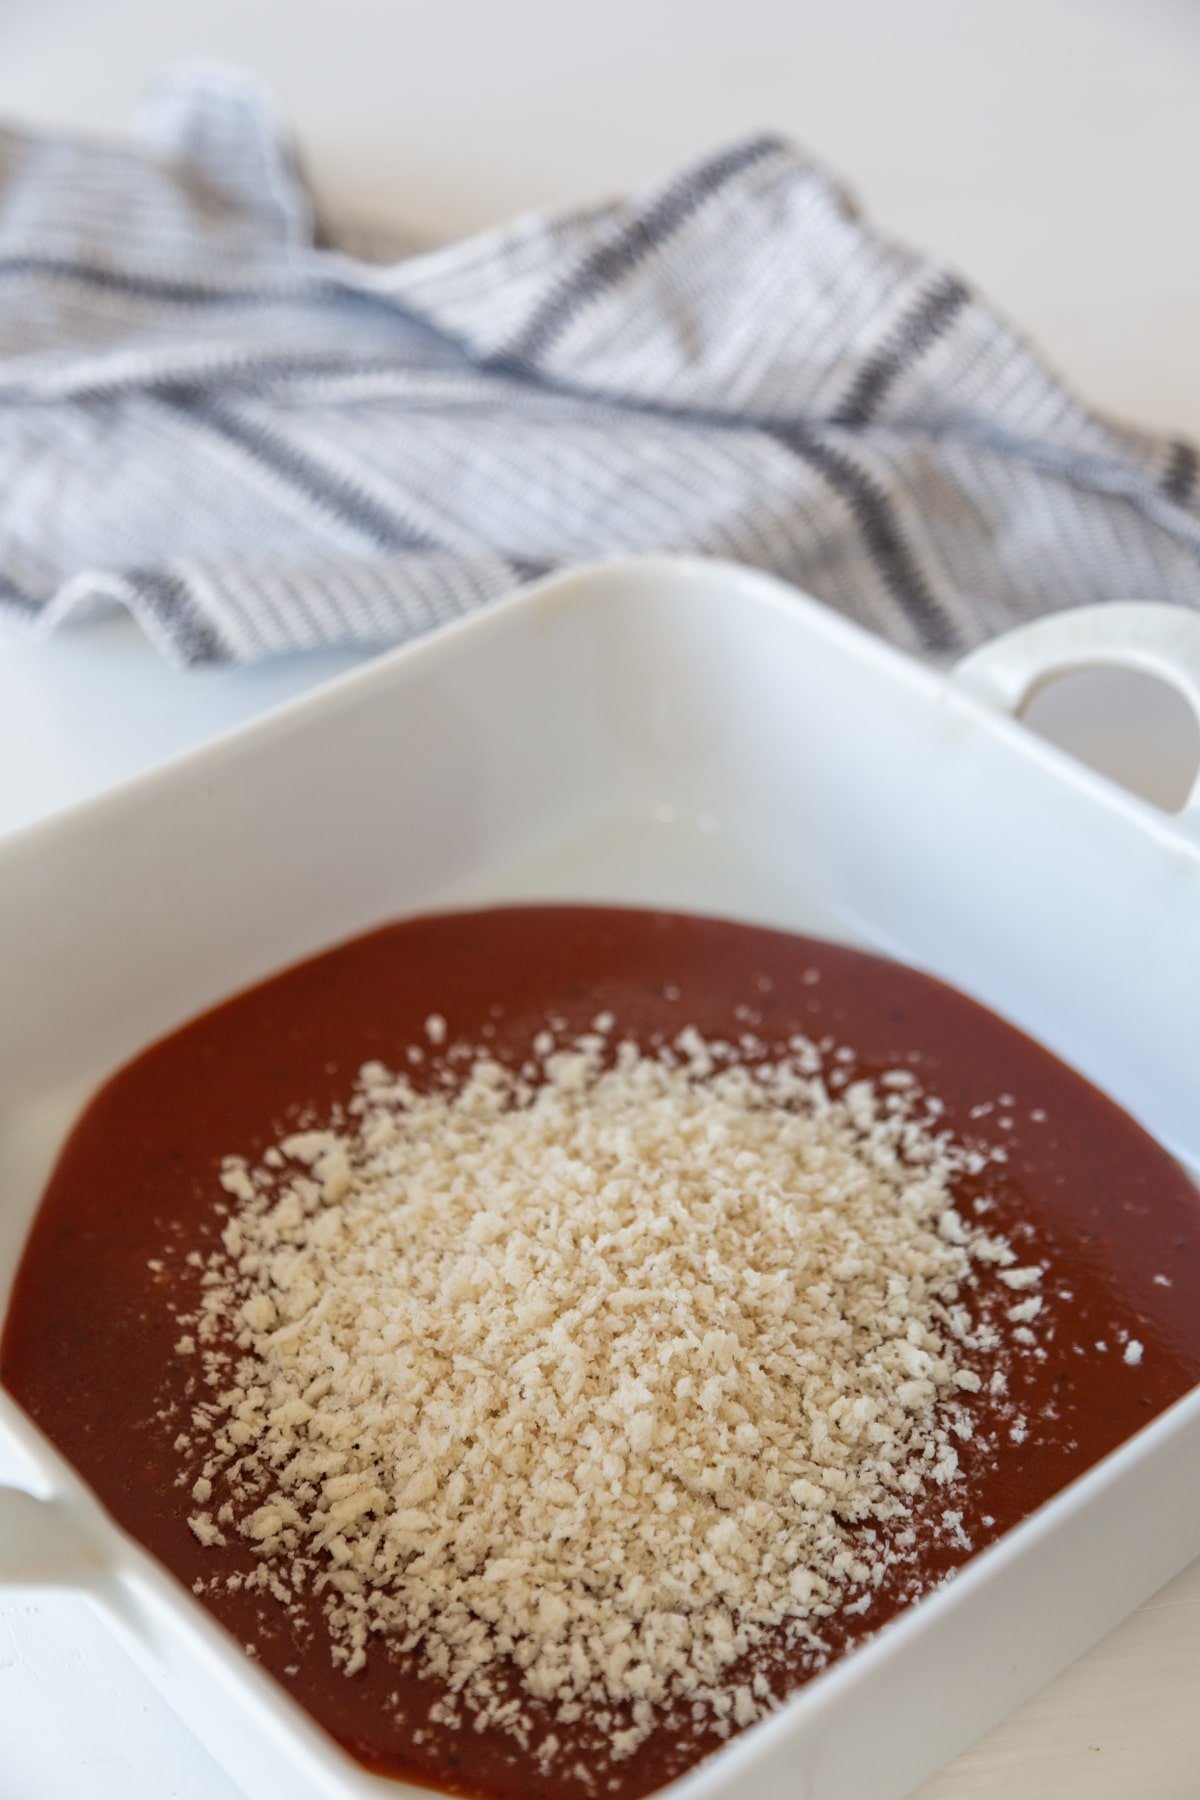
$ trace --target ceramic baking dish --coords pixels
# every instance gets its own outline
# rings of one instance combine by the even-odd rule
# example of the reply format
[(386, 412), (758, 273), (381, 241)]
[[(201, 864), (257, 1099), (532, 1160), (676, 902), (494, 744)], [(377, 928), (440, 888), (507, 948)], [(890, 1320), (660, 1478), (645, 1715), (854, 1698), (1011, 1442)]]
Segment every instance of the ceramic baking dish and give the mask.
[[(1200, 1159), (1200, 794), (1179, 817), (1160, 814), (1036, 739), (1011, 715), (1049, 673), (1101, 660), (1137, 664), (1174, 679), (1200, 712), (1200, 618), (1163, 607), (1117, 606), (1058, 616), (989, 647), (948, 677), (918, 665), (781, 584), (727, 566), (657, 560), (611, 565), (551, 581), (387, 657), (164, 768), (0, 845), (0, 1307), (57, 1141), (89, 1087), (148, 1040), (267, 972), (384, 919), (421, 909), (506, 898), (586, 898), (674, 904), (876, 945), (953, 982), (1047, 1043), (1109, 1091), (1195, 1170)], [(866, 1645), (676, 1785), (679, 1800), (748, 1792), (757, 1800), (882, 1800), (901, 1795), (1009, 1711), (1200, 1551), (1200, 1389)], [(136, 1660), (252, 1800), (393, 1800), (400, 1785), (364, 1773), (261, 1673), (183, 1589), (117, 1528), (22, 1413), (0, 1393), (0, 1583), (64, 1582), (87, 1592)]]

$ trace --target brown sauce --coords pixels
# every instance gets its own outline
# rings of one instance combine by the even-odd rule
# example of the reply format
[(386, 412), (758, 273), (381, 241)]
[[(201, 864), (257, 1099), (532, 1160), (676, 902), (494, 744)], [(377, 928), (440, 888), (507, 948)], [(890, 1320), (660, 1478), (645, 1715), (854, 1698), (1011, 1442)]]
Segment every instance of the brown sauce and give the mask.
[[(596, 1792), (560, 1766), (545, 1773), (500, 1732), (456, 1732), (427, 1722), (437, 1685), (397, 1658), (376, 1652), (353, 1679), (333, 1668), (319, 1604), (298, 1621), (262, 1592), (229, 1592), (211, 1577), (254, 1567), (254, 1552), (239, 1542), (207, 1550), (192, 1536), (175, 1440), (191, 1371), (175, 1351), (176, 1316), (196, 1298), (184, 1251), (210, 1249), (219, 1235), (217, 1168), (230, 1151), (255, 1159), (303, 1114), (327, 1116), (368, 1058), (400, 1066), (431, 1012), (446, 1016), (452, 1035), (477, 1042), (486, 1027), (496, 1055), (518, 1059), (550, 1010), (579, 1032), (603, 1009), (647, 1044), (692, 1023), (707, 1037), (738, 1036), (750, 1010), (756, 1036), (780, 1050), (794, 1032), (852, 1047), (851, 1079), (906, 1062), (943, 1102), (954, 1134), (1006, 1146), (1008, 1162), (986, 1173), (990, 1226), (1050, 1264), (1043, 1352), (1020, 1360), (1013, 1392), (1029, 1428), (1000, 1455), (963, 1449), (964, 1484), (953, 1494), (972, 1550), (931, 1542), (918, 1564), (922, 1592), (1030, 1513), (1200, 1381), (1200, 1196), (1186, 1173), (1129, 1118), (1063, 1064), (1002, 1021), (933, 980), (885, 960), (791, 935), (679, 915), (595, 908), (537, 907), (428, 918), (390, 926), (309, 961), (221, 1006), (150, 1049), (115, 1076), (92, 1101), (66, 1142), (30, 1236), (0, 1345), (0, 1379), (126, 1528), (188, 1587), (205, 1582), (204, 1604), (347, 1750), (373, 1769), (460, 1793), (539, 1800)], [(599, 1790), (637, 1800), (717, 1748), (718, 1738), (663, 1726), (628, 1761), (597, 1769)], [(865, 1615), (837, 1615), (822, 1628), (832, 1657), (849, 1651), (913, 1599), (911, 1572), (882, 1589)], [(810, 1651), (789, 1652), (788, 1681), (795, 1687), (817, 1671)], [(1122, 1347), (1136, 1338), (1142, 1361), (1127, 1362)]]

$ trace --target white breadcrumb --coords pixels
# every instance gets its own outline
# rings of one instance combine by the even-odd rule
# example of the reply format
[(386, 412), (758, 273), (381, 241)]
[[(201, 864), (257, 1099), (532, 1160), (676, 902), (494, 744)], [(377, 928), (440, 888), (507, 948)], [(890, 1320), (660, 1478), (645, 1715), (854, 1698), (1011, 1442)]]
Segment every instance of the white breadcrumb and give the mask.
[[(785, 1059), (739, 1067), (736, 1052), (689, 1029), (653, 1056), (594, 1033), (574, 1045), (539, 1033), (537, 1079), (523, 1079), (481, 1053), (426, 1094), (378, 1064), (367, 1065), (338, 1128), (293, 1133), (257, 1168), (226, 1158), (220, 1185), (239, 1202), (203, 1275), (200, 1309), (188, 1322), (202, 1351), (206, 1397), (191, 1419), (207, 1460), (194, 1496), (259, 1551), (270, 1590), (286, 1599), (307, 1583), (323, 1594), (336, 1661), (353, 1674), (381, 1636), (445, 1682), (440, 1714), (527, 1734), (528, 1718), (501, 1676), (515, 1665), (523, 1693), (568, 1725), (585, 1708), (622, 1708), (612, 1754), (632, 1755), (662, 1709), (680, 1703), (725, 1732), (771, 1710), (770, 1682), (731, 1671), (782, 1627), (802, 1636), (844, 1603), (863, 1610), (895, 1561), (915, 1555), (916, 1534), (900, 1527), (923, 1494), (955, 1489), (964, 1394), (1005, 1395), (1010, 1358), (1003, 1318), (1033, 1320), (1039, 1306), (1011, 1299), (1043, 1275), (954, 1207), (952, 1182), (987, 1165), (979, 1148), (955, 1144), (907, 1070), (829, 1090), (816, 1047), (797, 1038)], [(202, 1544), (223, 1542), (220, 1526), (202, 1509), (189, 1522)], [(431, 1014), (425, 1036), (440, 1046), (446, 1021)]]

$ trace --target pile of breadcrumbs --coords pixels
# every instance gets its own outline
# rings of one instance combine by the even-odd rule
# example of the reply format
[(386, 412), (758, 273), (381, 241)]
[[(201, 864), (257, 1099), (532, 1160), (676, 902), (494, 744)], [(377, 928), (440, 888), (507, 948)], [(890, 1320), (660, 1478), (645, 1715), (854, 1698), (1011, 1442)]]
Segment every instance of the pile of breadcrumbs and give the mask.
[(919, 1496), (953, 1488), (970, 1419), (963, 1393), (1004, 1394), (1009, 1317), (1029, 1342), (1040, 1268), (1016, 1268), (1013, 1249), (955, 1210), (950, 1183), (985, 1168), (987, 1154), (951, 1141), (908, 1070), (836, 1088), (812, 1045), (795, 1038), (785, 1058), (746, 1067), (733, 1046), (705, 1044), (692, 1029), (652, 1055), (616, 1038), (608, 1015), (566, 1047), (542, 1031), (521, 1074), (480, 1053), (444, 1052), (440, 1077), (426, 1093), (376, 1063), (362, 1068), (352, 1105), (329, 1128), (288, 1135), (254, 1168), (230, 1158), (222, 1176), (230, 1213), (181, 1348), (199, 1356), (204, 1391), (188, 1446), (203, 1460), (191, 1526), (206, 1545), (236, 1533), (257, 1545), (281, 1601), (307, 1583), (323, 1593), (336, 1660), (353, 1674), (379, 1640), (418, 1657), (472, 1720), (528, 1735), (530, 1700), (543, 1721), (610, 1720), (614, 1755), (629, 1754), (670, 1706), (724, 1730), (753, 1720), (773, 1702), (767, 1677), (729, 1673), (769, 1639), (799, 1641), (840, 1605), (861, 1604), (915, 1539), (902, 1525)]

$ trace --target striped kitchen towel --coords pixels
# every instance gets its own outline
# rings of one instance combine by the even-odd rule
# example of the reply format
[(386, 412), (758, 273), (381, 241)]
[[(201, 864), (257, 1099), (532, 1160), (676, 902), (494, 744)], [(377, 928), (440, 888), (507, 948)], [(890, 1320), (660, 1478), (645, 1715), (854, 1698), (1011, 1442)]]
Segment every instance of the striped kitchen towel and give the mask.
[(319, 645), (392, 643), (460, 614), (547, 570), (628, 551), (685, 551), (737, 559), (775, 571), (903, 646), (944, 658), (1036, 613), (1111, 596), (1200, 602), (1200, 486), (1194, 449), (1116, 424), (1090, 411), (966, 282), (866, 227), (826, 170), (774, 136), (739, 143), (628, 199), (564, 213), (536, 214), (462, 242), (382, 261), (315, 227), (310, 201), (268, 104), (239, 76), (195, 69), (175, 75), (153, 93), (128, 146), (16, 130), (0, 135), (0, 615), (40, 630), (96, 606), (127, 606), (165, 655), (184, 663), (234, 661)]

